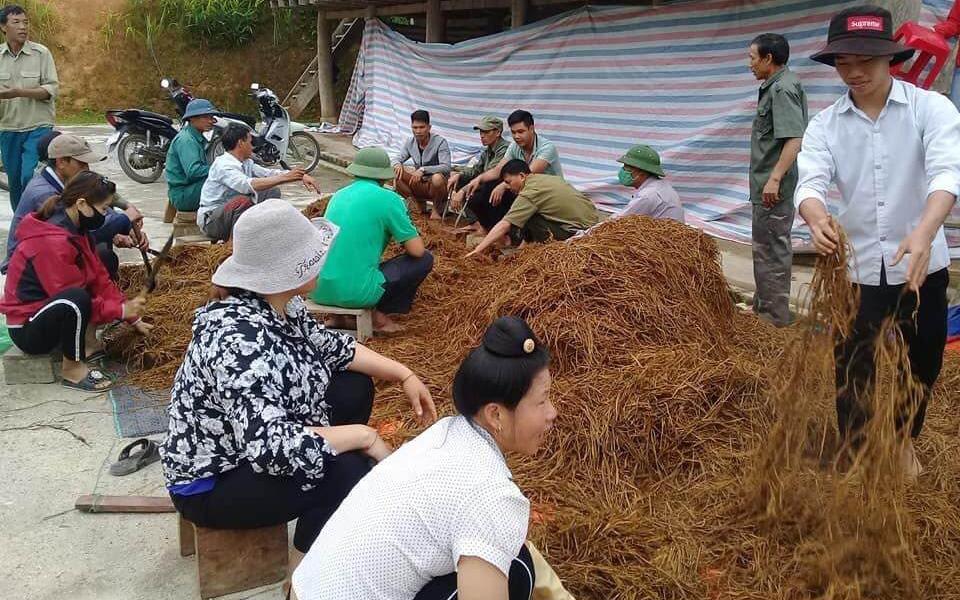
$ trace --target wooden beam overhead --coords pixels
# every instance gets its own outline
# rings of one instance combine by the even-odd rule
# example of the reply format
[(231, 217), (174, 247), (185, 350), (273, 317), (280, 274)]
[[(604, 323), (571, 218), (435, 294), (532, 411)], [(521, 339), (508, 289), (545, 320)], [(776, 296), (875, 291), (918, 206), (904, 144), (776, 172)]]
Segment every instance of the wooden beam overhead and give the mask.
[[(377, 16), (421, 15), (426, 13), (428, 2), (398, 2), (394, 0), (372, 0), (368, 1), (348, 0), (271, 0), (271, 7), (276, 8), (295, 8), (306, 5), (317, 6), (326, 11), (330, 19), (366, 17), (370, 8), (374, 9)], [(499, 8), (511, 8), (515, 0), (441, 0), (440, 4), (442, 12)], [(589, 1), (577, 2), (573, 0), (526, 0), (529, 6), (544, 6), (560, 4), (590, 4)], [(648, 0), (642, 4), (649, 5), (663, 4), (655, 0)]]

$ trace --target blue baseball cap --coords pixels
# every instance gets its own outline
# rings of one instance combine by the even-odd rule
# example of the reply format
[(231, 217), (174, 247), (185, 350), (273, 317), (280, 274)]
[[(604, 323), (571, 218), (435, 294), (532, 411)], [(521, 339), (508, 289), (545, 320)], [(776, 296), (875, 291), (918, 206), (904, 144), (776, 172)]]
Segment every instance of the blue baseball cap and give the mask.
[(189, 102), (182, 118), (187, 119), (200, 116), (212, 115), (218, 112), (214, 105), (209, 100), (203, 99), (194, 99)]

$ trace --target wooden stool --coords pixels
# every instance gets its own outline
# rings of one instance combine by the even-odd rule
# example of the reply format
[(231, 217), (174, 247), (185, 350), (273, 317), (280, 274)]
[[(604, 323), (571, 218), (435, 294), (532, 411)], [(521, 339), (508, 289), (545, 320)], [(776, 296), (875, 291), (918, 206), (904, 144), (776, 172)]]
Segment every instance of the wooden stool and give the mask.
[(213, 243), (214, 240), (205, 235), (196, 222), (197, 212), (177, 212), (173, 222), (173, 234), (176, 245), (202, 244)]
[(323, 305), (321, 305), (309, 300), (305, 300), (306, 306), (309, 313), (313, 315), (347, 315), (356, 317), (356, 329), (348, 332), (354, 335), (358, 342), (362, 343), (373, 337), (372, 309), (355, 309)]
[(178, 514), (180, 551), (181, 556), (197, 555), (198, 579), (201, 598), (206, 599), (264, 586), (281, 581), (287, 576), (289, 549), (286, 523), (262, 528), (241, 530), (214, 529), (196, 526)]

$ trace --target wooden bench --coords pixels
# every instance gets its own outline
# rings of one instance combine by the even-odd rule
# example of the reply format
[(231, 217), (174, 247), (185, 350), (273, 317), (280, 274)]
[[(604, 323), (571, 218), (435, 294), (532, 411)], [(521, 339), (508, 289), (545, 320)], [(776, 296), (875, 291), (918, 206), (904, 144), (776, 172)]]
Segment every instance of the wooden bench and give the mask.
[(241, 530), (215, 529), (196, 526), (178, 514), (180, 554), (185, 557), (196, 554), (200, 597), (206, 599), (234, 593), (276, 583), (285, 579), (288, 573), (289, 546), (286, 523), (261, 528)]
[(26, 354), (14, 344), (2, 355), (5, 383), (9, 385), (30, 384), (43, 384), (54, 383), (60, 375), (62, 356), (59, 351), (48, 354), (34, 355)]
[(356, 319), (356, 329), (348, 331), (361, 343), (373, 337), (372, 309), (355, 309), (323, 305), (318, 304), (306, 299), (306, 306), (309, 313), (313, 315), (339, 315), (354, 316)]

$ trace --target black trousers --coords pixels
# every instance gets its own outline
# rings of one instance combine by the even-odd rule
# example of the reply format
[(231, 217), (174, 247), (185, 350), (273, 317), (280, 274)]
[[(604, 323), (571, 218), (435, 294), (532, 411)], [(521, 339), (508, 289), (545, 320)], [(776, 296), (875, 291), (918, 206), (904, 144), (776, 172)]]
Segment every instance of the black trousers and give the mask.
[(467, 206), (484, 229), (488, 231), (506, 216), (516, 197), (512, 191), (507, 190), (502, 197), (501, 201), (497, 206), (490, 205), (490, 195), (500, 182), (496, 181), (481, 184), (467, 203)]
[(90, 293), (81, 288), (69, 288), (52, 297), (39, 311), (20, 327), (9, 327), (9, 334), (14, 344), (26, 354), (47, 354), (59, 348), (65, 357), (81, 362), (85, 357), (85, 338), (92, 310)]
[(422, 257), (416, 258), (403, 254), (381, 263), (380, 268), (385, 278), (383, 286), (385, 291), (376, 307), (381, 312), (389, 314), (405, 314), (410, 312), (417, 290), (433, 268), (434, 256), (427, 250)]
[[(324, 525), (353, 487), (371, 468), (371, 459), (359, 452), (347, 452), (330, 459), (322, 479), (309, 491), (302, 491), (303, 479), (291, 477), (280, 477), (254, 472), (249, 463), (218, 476), (214, 488), (208, 492), (191, 496), (171, 495), (174, 505), (184, 518), (200, 526), (227, 529), (242, 529), (264, 527), (297, 519), (293, 545), (301, 552), (307, 552)], [(336, 374), (332, 379), (325, 398), (331, 406), (331, 425), (366, 424), (370, 417), (374, 394), (373, 381), (366, 375), (346, 371)]]
[(100, 260), (104, 265), (108, 272), (112, 281), (118, 281), (119, 265), (120, 265), (119, 258), (114, 249), (112, 243), (103, 242), (96, 245), (96, 252)]
[[(508, 578), (509, 594), (509, 600), (529, 600), (532, 596), (535, 579), (535, 574), (532, 557), (524, 543), (518, 556), (513, 560)], [(457, 591), (457, 573), (452, 573), (433, 580), (428, 584), (415, 596), (414, 600), (454, 600), (458, 598)]]
[[(922, 430), (931, 389), (938, 377), (942, 366), (946, 339), (948, 270), (944, 269), (928, 276), (921, 288), (918, 309), (916, 293), (904, 292), (905, 285), (888, 285), (885, 270), (881, 270), (881, 282), (879, 286), (859, 285), (860, 305), (850, 337), (835, 349), (837, 394), (836, 403), (839, 432), (856, 445), (863, 428), (870, 417), (870, 408), (860, 398), (868, 395), (875, 370), (874, 358), (875, 340), (884, 318), (895, 315), (900, 330), (909, 349), (909, 358), (912, 374), (925, 386), (925, 392), (914, 407), (904, 398), (897, 415), (897, 429), (908, 426), (912, 437), (916, 438)], [(916, 310), (916, 320), (912, 316)]]

